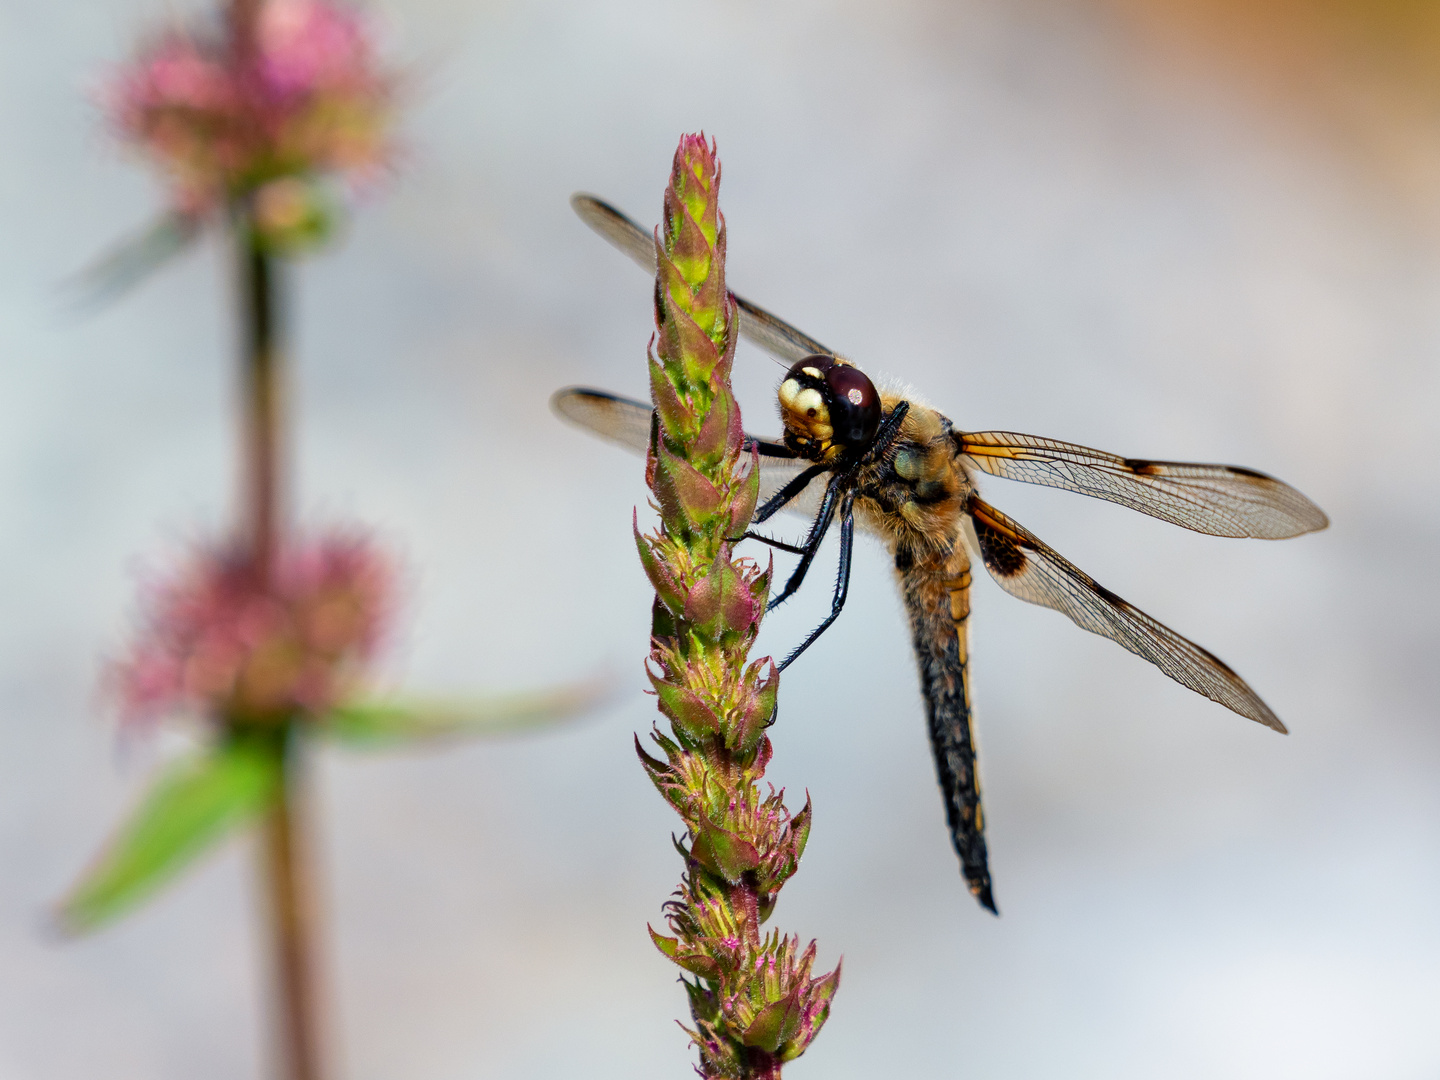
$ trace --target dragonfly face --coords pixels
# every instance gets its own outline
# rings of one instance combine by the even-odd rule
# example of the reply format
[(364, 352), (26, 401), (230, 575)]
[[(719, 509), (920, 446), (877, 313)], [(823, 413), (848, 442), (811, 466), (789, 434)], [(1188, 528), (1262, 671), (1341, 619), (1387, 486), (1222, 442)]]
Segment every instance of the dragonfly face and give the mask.
[[(736, 295), (743, 335), (791, 366), (777, 391), (785, 434), (781, 442), (746, 436), (760, 454), (763, 502), (753, 520), (760, 525), (783, 509), (800, 509), (813, 519), (803, 542), (795, 545), (750, 531), (745, 536), (801, 556), (773, 608), (799, 589), (831, 524), (840, 523), (839, 571), (830, 613), (780, 664), (787, 667), (838, 618), (847, 597), (855, 524), (883, 539), (891, 553), (910, 624), (937, 771), (953, 843), (971, 892), (984, 907), (995, 912), (976, 765), (968, 674), (967, 630), (972, 559), (978, 559), (1002, 588), (1018, 598), (1059, 611), (1086, 630), (1109, 638), (1192, 690), (1283, 734), (1286, 728), (1249, 686), (1223, 662), (1106, 589), (978, 495), (975, 482), (981, 473), (1087, 494), (1211, 535), (1280, 539), (1327, 527), (1325, 514), (1296, 490), (1260, 472), (1232, 466), (1134, 459), (1042, 437), (1006, 432), (962, 432), (938, 411), (897, 393), (879, 391), (858, 367), (758, 306)], [(561, 415), (601, 436), (643, 452), (650, 441), (650, 406), (599, 391), (573, 388), (558, 392), (551, 402)], [(571, 202), (584, 221), (653, 275), (655, 260), (653, 237), (604, 202), (578, 195)]]
[(868, 377), (846, 360), (816, 353), (796, 363), (788, 371), (777, 392), (785, 433), (784, 444), (799, 457), (816, 462), (832, 462), (848, 454), (852, 457), (864, 453), (876, 437), (881, 421), (880, 395)]

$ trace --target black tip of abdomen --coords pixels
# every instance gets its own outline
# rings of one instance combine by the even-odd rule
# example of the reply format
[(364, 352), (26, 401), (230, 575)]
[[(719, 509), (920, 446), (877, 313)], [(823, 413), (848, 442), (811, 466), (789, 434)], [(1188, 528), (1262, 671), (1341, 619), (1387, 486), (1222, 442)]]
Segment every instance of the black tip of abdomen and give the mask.
[(982, 878), (969, 880), (970, 890), (980, 905), (998, 917), (999, 912), (994, 900), (990, 881), (987, 874)]

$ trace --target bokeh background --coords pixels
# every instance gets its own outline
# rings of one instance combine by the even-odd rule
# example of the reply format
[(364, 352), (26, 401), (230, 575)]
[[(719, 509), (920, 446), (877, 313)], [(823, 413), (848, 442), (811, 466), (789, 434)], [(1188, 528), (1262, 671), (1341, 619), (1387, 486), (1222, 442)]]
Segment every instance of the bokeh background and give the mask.
[[(558, 733), (396, 755), (322, 754), (315, 775), (338, 1054), (353, 1080), (688, 1076), (682, 992), (643, 932), (678, 877), (670, 815), (636, 766), (630, 738), (653, 720), (639, 683), (649, 603), (628, 530), (644, 497), (639, 463), (560, 424), (546, 410), (553, 389), (577, 381), (643, 396), (650, 291), (638, 271), (582, 228), (565, 203), (573, 189), (595, 190), (652, 222), (678, 133), (703, 128), (720, 139), (733, 285), (876, 372), (910, 383), (963, 427), (1026, 430), (1136, 455), (1242, 462), (1291, 480), (1331, 513), (1329, 532), (1279, 544), (1205, 538), (1072, 495), (989, 480), (986, 495), (1112, 588), (1231, 661), (1292, 727), (1283, 739), (1181, 689), (1126, 652), (979, 581), (973, 652), (999, 920), (969, 900), (948, 844), (901, 614), (881, 551), (864, 546), (846, 615), (785, 679), (772, 778), (817, 806), (812, 844), (774, 919), (846, 966), (832, 1021), (794, 1076), (1406, 1079), (1440, 1076), (1440, 734), (1437, 729), (1440, 515), (1440, 18), (1429, 3), (1276, 0), (900, 0), (878, 3), (389, 2), (379, 7), (415, 80), (402, 174), (358, 216), (346, 243), (296, 274), (294, 398), (300, 518), (371, 521), (408, 560), (408, 614), (387, 668), (393, 685), (420, 690), (520, 689), (607, 669), (620, 681), (613, 705)], [(99, 664), (123, 640), (138, 567), (229, 520), (233, 336), (224, 251), (209, 243), (107, 311), (79, 320), (58, 304), (56, 284), (159, 207), (160, 187), (106, 138), (86, 91), (142, 29), (188, 3), (6, 0), (0, 14), (0, 1077), (247, 1080), (267, 1070), (251, 846), (235, 841), (134, 916), (89, 940), (62, 942), (46, 913), (168, 746), (119, 746), (95, 686)], [(751, 428), (773, 432), (774, 364), (742, 345), (736, 376)], [(768, 623), (762, 645), (780, 652), (826, 609), (823, 584)]]

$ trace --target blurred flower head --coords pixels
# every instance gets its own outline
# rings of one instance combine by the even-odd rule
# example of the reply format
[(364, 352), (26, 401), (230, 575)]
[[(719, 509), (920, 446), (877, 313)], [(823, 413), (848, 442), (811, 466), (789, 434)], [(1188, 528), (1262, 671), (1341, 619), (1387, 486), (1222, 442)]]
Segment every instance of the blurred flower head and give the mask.
[(294, 716), (317, 718), (352, 694), (383, 633), (392, 605), (395, 575), (391, 562), (372, 540), (360, 533), (341, 533), (291, 545), (276, 558), (268, 587), (260, 584), (248, 560), (222, 548), (197, 548), (172, 572), (149, 585), (142, 602), (141, 629), (126, 658), (112, 668), (112, 682), (125, 723), (148, 721), (173, 712), (199, 712), (237, 726), (280, 723)]
[[(260, 0), (252, 28), (241, 32), (234, 20), (204, 32), (191, 28), (172, 28), (118, 72), (103, 95), (105, 106), (121, 136), (142, 148), (167, 173), (177, 210), (189, 216), (203, 216), (234, 200), (263, 194), (267, 186), (280, 181), (291, 221), (309, 219), (303, 237), (312, 240), (329, 230), (316, 228), (316, 220), (332, 212), (318, 185), (324, 178), (340, 176), (356, 184), (376, 174), (389, 158), (395, 80), (377, 62), (369, 28), (361, 13), (338, 0)], [(296, 239), (294, 231), (277, 239), (277, 246)], [(297, 209), (297, 196), (308, 204)]]

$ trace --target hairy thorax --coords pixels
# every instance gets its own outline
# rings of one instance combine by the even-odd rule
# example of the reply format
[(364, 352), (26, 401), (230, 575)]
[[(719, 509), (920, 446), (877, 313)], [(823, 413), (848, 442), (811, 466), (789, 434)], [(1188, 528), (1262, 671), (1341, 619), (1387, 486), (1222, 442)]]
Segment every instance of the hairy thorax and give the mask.
[(886, 538), (895, 553), (907, 552), (914, 558), (948, 554), (957, 542), (963, 508), (974, 487), (959, 455), (949, 418), (907, 396), (886, 392), (881, 395), (886, 417), (900, 400), (909, 401), (909, 410), (902, 422), (900, 435), (880, 460), (863, 468), (858, 476), (856, 510), (864, 526)]

